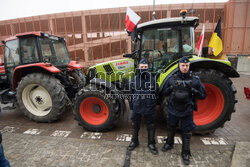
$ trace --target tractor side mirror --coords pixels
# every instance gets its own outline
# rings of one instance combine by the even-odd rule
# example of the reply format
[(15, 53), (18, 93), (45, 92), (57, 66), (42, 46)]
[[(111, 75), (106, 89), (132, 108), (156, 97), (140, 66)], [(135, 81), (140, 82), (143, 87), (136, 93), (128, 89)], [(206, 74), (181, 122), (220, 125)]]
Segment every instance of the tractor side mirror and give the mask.
[(136, 52), (138, 51), (135, 51), (130, 54), (124, 54), (123, 57), (129, 58), (136, 59)]
[(128, 58), (133, 58), (133, 55), (131, 54), (124, 54), (123, 57)]

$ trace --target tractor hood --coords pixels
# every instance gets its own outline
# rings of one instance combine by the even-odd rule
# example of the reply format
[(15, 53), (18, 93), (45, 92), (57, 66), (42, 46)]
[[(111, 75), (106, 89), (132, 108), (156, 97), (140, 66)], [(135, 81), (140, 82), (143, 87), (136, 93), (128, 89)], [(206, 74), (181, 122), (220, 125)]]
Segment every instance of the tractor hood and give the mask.
[(123, 78), (131, 79), (134, 75), (134, 59), (126, 58), (128, 59), (122, 59), (111, 61), (106, 62), (93, 66), (88, 69), (87, 74), (88, 80), (90, 80), (96, 77), (97, 78), (103, 79), (108, 81), (111, 82), (119, 81)]

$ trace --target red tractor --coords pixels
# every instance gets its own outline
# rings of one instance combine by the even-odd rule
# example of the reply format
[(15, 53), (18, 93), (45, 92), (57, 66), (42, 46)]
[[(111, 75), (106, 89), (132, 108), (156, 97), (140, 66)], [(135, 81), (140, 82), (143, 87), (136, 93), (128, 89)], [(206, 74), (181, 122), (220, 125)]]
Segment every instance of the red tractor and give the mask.
[(85, 84), (86, 79), (81, 70), (82, 66), (76, 61), (71, 61), (67, 49), (64, 38), (47, 34), (42, 32), (31, 32), (20, 34), (2, 41), (4, 48), (4, 62), (0, 62), (0, 102), (4, 104), (12, 102), (13, 103), (17, 103), (17, 105), (23, 113), (31, 119), (38, 122), (52, 122), (59, 119), (65, 109), (67, 104), (70, 104), (70, 100), (74, 97), (76, 92)]

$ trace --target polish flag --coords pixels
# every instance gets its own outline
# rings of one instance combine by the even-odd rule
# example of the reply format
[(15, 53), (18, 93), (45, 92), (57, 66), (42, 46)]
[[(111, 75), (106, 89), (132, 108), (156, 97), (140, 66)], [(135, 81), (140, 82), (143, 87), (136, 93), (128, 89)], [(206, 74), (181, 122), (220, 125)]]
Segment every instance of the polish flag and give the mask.
[(126, 26), (126, 29), (130, 32), (132, 32), (134, 29), (136, 25), (139, 21), (141, 18), (141, 17), (136, 14), (132, 9), (128, 8), (127, 9), (125, 22)]
[(198, 55), (198, 57), (201, 57), (202, 45), (203, 45), (204, 37), (205, 28), (205, 24), (203, 24), (203, 26), (201, 34), (198, 42), (197, 49), (199, 50)]

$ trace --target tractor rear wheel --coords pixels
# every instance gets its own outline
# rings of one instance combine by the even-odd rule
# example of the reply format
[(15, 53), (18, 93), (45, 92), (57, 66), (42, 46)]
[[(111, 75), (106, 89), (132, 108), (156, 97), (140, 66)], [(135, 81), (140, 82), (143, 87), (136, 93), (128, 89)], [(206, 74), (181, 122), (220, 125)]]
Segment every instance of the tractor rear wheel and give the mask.
[(58, 120), (62, 114), (65, 108), (67, 96), (63, 86), (59, 81), (59, 80), (50, 75), (39, 73), (33, 73), (29, 74), (22, 79), (17, 88), (17, 102), (20, 109), (23, 113), (31, 119), (37, 122), (52, 122)]
[(83, 87), (86, 83), (86, 77), (80, 69), (74, 69), (74, 70), (69, 72), (69, 74), (73, 79), (72, 81), (74, 85), (78, 84), (78, 88), (79, 88)]
[(214, 132), (217, 128), (222, 127), (226, 121), (230, 121), (232, 112), (235, 112), (235, 103), (237, 103), (235, 96), (236, 90), (231, 80), (226, 76), (222, 72), (211, 69), (200, 69), (194, 72), (195, 75), (199, 76), (206, 89), (207, 95), (206, 100), (198, 100), (198, 110), (196, 113), (194, 110), (194, 121), (196, 125), (196, 129), (195, 132), (201, 134), (210, 133)]
[(91, 131), (107, 131), (113, 128), (120, 115), (120, 111), (119, 102), (115, 99), (106, 98), (105, 95), (105, 90), (103, 89), (99, 89), (92, 85), (82, 88), (77, 94), (74, 103), (74, 114), (75, 120), (77, 120), (81, 126)]

